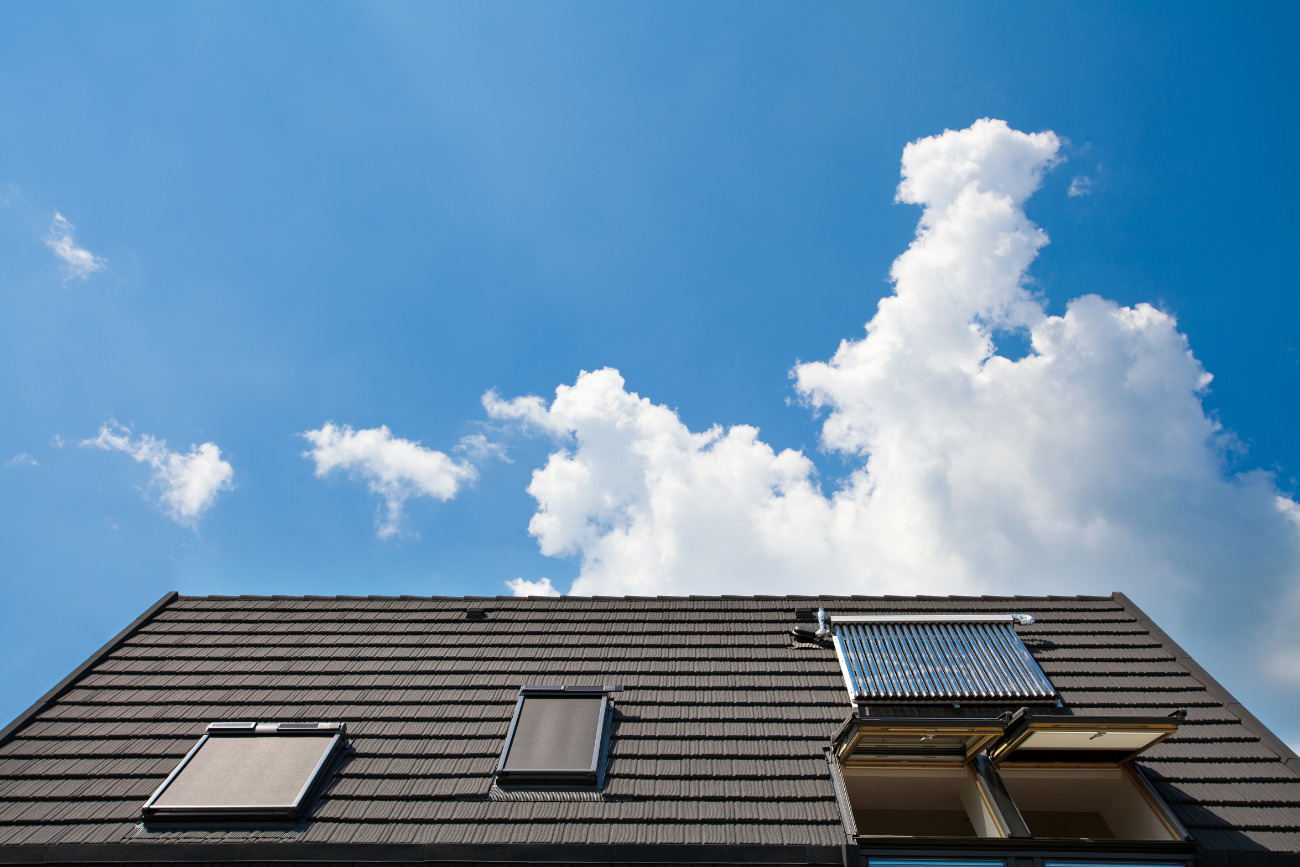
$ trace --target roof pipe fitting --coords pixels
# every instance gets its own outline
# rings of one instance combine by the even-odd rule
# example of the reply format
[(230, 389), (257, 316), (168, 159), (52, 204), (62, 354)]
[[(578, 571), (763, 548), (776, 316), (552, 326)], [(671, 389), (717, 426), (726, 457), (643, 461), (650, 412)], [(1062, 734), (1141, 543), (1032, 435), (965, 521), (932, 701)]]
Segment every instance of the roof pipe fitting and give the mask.
[(817, 612), (818, 628), (815, 636), (820, 639), (828, 639), (831, 635), (830, 625), (831, 619), (826, 613), (824, 608), (818, 608)]

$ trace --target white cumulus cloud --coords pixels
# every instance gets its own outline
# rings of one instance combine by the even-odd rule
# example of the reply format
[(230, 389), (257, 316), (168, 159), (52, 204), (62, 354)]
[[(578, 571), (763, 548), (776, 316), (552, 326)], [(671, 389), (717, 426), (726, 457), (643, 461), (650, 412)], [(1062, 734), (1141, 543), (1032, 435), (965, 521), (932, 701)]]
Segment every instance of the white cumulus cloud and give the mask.
[(528, 581), (522, 578), (517, 578), (504, 582), (511, 590), (514, 596), (519, 597), (536, 596), (557, 597), (561, 595), (558, 589), (553, 587), (549, 578), (542, 577), (539, 581)]
[(82, 441), (81, 446), (124, 452), (139, 462), (148, 463), (152, 469), (151, 483), (161, 489), (160, 502), (167, 514), (178, 523), (191, 527), (214, 502), (219, 492), (232, 489), (233, 469), (230, 463), (222, 459), (220, 449), (212, 442), (191, 446), (188, 455), (168, 450), (164, 441), (145, 434), (133, 438), (129, 429), (111, 421), (102, 426), (95, 438)]
[(85, 279), (92, 273), (102, 270), (107, 266), (106, 260), (91, 253), (87, 250), (76, 245), (74, 238), (74, 227), (69, 221), (56, 211), (46, 239), (46, 244), (65, 264), (65, 272), (68, 279), (79, 278)]
[[(301, 433), (314, 447), (302, 455), (315, 460), (317, 477), (324, 478), (337, 468), (365, 479), (370, 490), (384, 497), (386, 509), (378, 530), (380, 538), (387, 538), (399, 533), (404, 503), (412, 497), (428, 496), (445, 501), (454, 497), (461, 485), (476, 478), (476, 470), (469, 463), (454, 460), (444, 453), (422, 447), (419, 443), (395, 437), (386, 426), (356, 431), (347, 425), (337, 426), (330, 421), (319, 429)], [(482, 445), (474, 442), (472, 449)]]
[[(1229, 636), (1237, 623), (1265, 643), (1270, 623), (1275, 638), (1267, 640), (1276, 673), (1294, 671), (1297, 606), (1275, 602), (1300, 599), (1300, 514), (1267, 472), (1229, 473), (1223, 456), (1236, 442), (1205, 411), (1201, 399), (1211, 380), (1170, 314), (1143, 303), (1128, 308), (1094, 294), (1072, 300), (1062, 316), (1051, 316), (1025, 285), (1027, 270), (1048, 239), (1021, 207), (1057, 160), (1061, 142), (1053, 133), (1024, 134), (987, 119), (907, 145), (897, 200), (923, 206), (916, 237), (890, 270), (894, 286), (859, 340), (845, 340), (829, 361), (800, 364), (793, 371), (797, 393), (823, 417), (822, 447), (856, 461), (856, 470), (824, 491), (812, 462), (800, 451), (772, 449), (747, 425), (691, 432), (669, 408), (629, 392), (615, 369), (582, 373), (549, 403), (533, 395), (506, 401), (490, 391), (483, 399), (489, 415), (548, 433), (561, 443), (527, 488), (539, 505), (528, 527), (545, 555), (580, 557), (575, 594), (744, 593), (1125, 593), (1160, 603), (1164, 622), (1202, 636)], [(993, 336), (997, 328), (1030, 335), (1032, 351), (1018, 361), (999, 355)], [(1260, 668), (1237, 653), (1242, 676)]]

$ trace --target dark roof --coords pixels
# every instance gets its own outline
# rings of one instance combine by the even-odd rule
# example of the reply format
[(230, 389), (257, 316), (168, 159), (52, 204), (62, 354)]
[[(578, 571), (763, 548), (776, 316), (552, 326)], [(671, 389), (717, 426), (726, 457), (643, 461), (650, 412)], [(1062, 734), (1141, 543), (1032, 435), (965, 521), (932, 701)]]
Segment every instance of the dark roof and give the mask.
[[(1120, 594), (1110, 597), (695, 597), (677, 598), (169, 597), (0, 735), (0, 862), (19, 845), (66, 843), (130, 845), (153, 841), (296, 841), (329, 844), (725, 844), (811, 847), (806, 852), (837, 854), (844, 840), (823, 750), (851, 709), (833, 649), (790, 640), (796, 609), (820, 606), (839, 613), (1007, 612), (1033, 614), (1036, 624), (1016, 628), (1069, 707), (1077, 714), (1159, 714), (1187, 707), (1187, 724), (1143, 757), (1140, 766), (1204, 850), (1300, 851), (1300, 760)], [(356, 750), (321, 795), (310, 820), (291, 831), (145, 830), (139, 826), (140, 806), (198, 739), (209, 721), (345, 721)], [(622, 684), (604, 793), (507, 795), (489, 786), (521, 684)], [(487, 609), (486, 619), (465, 619), (468, 607)]]

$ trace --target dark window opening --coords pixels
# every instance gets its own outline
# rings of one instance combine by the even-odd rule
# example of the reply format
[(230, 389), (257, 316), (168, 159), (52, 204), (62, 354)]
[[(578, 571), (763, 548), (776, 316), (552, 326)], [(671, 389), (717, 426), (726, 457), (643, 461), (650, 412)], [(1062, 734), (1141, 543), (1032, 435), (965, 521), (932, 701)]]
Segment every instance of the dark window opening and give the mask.
[(859, 836), (915, 836), (1005, 838), (1009, 832), (986, 782), (974, 773), (969, 765), (982, 748), (1002, 735), (1005, 720), (970, 718), (894, 718), (854, 716), (837, 734), (836, 745), (844, 785)]
[(142, 807), (142, 817), (155, 820), (292, 821), (298, 819), (323, 774), (345, 742), (345, 726), (341, 723), (216, 723), (209, 725), (204, 736)]
[(859, 834), (866, 836), (918, 836), (998, 838), (1007, 836), (974, 774), (967, 767), (951, 768), (855, 767), (844, 769), (844, 780)]
[(1183, 835), (1172, 828), (1141, 782), (1133, 777), (1134, 771), (1127, 767), (1086, 769), (1080, 768), (1011, 768), (1003, 766), (1000, 775), (1009, 793), (1018, 806), (1031, 835), (1040, 838), (1079, 838), (1135, 840), (1181, 840)]

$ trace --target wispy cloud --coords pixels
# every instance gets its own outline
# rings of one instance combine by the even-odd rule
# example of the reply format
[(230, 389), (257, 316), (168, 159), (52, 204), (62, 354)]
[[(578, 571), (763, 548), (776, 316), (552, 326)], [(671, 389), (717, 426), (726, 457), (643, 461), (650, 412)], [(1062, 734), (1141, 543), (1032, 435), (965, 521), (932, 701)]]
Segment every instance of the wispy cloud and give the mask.
[(1091, 189), (1093, 181), (1088, 177), (1080, 175), (1073, 178), (1067, 191), (1068, 197), (1075, 197), (1091, 195)]
[(539, 581), (528, 581), (522, 578), (518, 578), (504, 582), (516, 597), (538, 596), (557, 597), (561, 595), (558, 589), (553, 587), (549, 578), (542, 577)]
[(230, 463), (221, 459), (220, 449), (212, 442), (191, 446), (188, 454), (169, 451), (164, 441), (145, 434), (132, 438), (130, 430), (111, 420), (103, 425), (95, 438), (82, 441), (81, 446), (124, 452), (139, 462), (148, 463), (152, 469), (151, 484), (161, 489), (160, 504), (171, 519), (183, 525), (194, 526), (198, 518), (214, 503), (219, 491), (232, 489), (233, 468)]
[(25, 466), (27, 465), (36, 466), (40, 463), (30, 454), (24, 452), (16, 455), (4, 464), (9, 467)]
[(461, 484), (473, 480), (477, 474), (473, 466), (463, 461), (456, 461), (444, 453), (419, 446), (419, 442), (394, 437), (386, 426), (355, 431), (349, 425), (337, 426), (331, 422), (318, 429), (301, 433), (314, 447), (302, 455), (315, 461), (317, 477), (323, 478), (338, 468), (366, 479), (370, 490), (384, 497), (387, 512), (379, 522), (379, 538), (388, 538), (399, 533), (404, 503), (412, 497), (428, 496), (445, 501), (455, 496)]
[(45, 242), (55, 254), (65, 262), (66, 279), (87, 278), (90, 274), (104, 269), (108, 263), (104, 258), (96, 256), (87, 250), (76, 245), (74, 237), (74, 226), (56, 210)]
[(489, 457), (494, 457), (508, 463), (514, 463), (507, 455), (504, 444), (489, 441), (484, 434), (472, 434), (462, 438), (454, 450), (475, 459), (481, 459)]
[(66, 443), (59, 434), (54, 434), (50, 441), (50, 445), (55, 448), (62, 449)]

